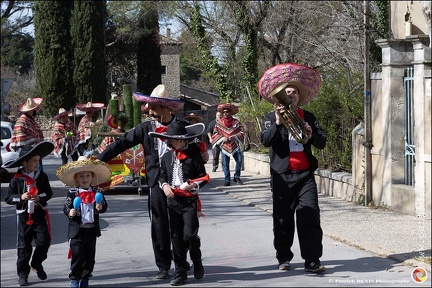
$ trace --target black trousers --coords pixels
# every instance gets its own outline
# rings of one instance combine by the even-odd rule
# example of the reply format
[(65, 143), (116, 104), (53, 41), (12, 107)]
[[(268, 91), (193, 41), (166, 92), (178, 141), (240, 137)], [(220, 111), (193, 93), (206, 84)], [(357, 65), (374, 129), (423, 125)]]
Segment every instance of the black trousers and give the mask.
[(220, 145), (219, 147), (218, 145), (213, 148), (212, 147), (213, 163), (213, 168), (216, 168), (217, 169), (219, 165), (219, 159), (221, 150)]
[(155, 186), (150, 188), (150, 195), (148, 199), (149, 210), (151, 222), (151, 234), (154, 254), (157, 267), (161, 270), (170, 270), (172, 258), (171, 249), (170, 229), (167, 206), (167, 197), (157, 184)]
[(297, 174), (291, 174), (288, 172), (284, 174), (273, 174), (271, 177), (271, 184), (273, 196), (273, 217), (274, 239), (274, 246), (276, 250), (276, 257), (280, 263), (286, 261), (291, 261), (294, 255), (291, 249), (293, 244), (295, 229), (295, 220), (294, 213), (296, 213), (296, 220), (297, 230), (301, 253), (301, 257), (308, 263), (319, 260), (322, 255), (322, 241), (323, 233), (320, 224), (320, 212), (318, 202), (318, 196), (316, 183), (312, 170)]
[(198, 235), (199, 225), (197, 210), (197, 201), (196, 197), (177, 197), (169, 199), (169, 214), (171, 230), (175, 268), (176, 273), (180, 273), (188, 271), (190, 267), (189, 263), (187, 261), (187, 252), (190, 251), (190, 257), (193, 262), (201, 262), (201, 258), (202, 254), (200, 249), (201, 243), (200, 239)]
[[(26, 220), (20, 215), (17, 215), (18, 219), (17, 252), (17, 272), (18, 276), (24, 276), (30, 274), (30, 266), (36, 269), (42, 269), (42, 262), (47, 259), (47, 255), (51, 242), (47, 224), (45, 218), (33, 217), (33, 223), (31, 226), (26, 224)], [(35, 243), (35, 248), (33, 253), (32, 243), (33, 239)]]
[[(66, 154), (66, 149), (63, 149), (62, 154), (61, 152), (62, 165), (64, 165), (68, 163), (68, 156)], [(70, 155), (72, 159), (72, 161), (76, 161), (78, 158), (78, 151), (76, 150), (75, 149), (74, 153), (73, 153)]]
[(70, 249), (72, 250), (72, 254), (69, 278), (71, 280), (89, 279), (93, 271), (95, 263), (96, 245), (96, 236), (94, 227), (92, 228), (80, 228), (78, 235), (74, 238), (70, 240)]

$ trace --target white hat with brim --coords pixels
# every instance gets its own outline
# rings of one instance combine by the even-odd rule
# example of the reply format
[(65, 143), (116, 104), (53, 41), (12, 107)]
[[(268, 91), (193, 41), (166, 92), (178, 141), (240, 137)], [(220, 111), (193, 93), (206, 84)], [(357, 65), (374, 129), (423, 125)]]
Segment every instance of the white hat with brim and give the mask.
[(169, 139), (186, 140), (191, 139), (200, 135), (204, 132), (205, 128), (204, 123), (198, 123), (186, 126), (182, 121), (176, 121), (168, 126), (165, 132), (148, 132), (149, 136), (153, 137), (157, 137), (163, 139)]
[(76, 104), (76, 108), (84, 112), (91, 112), (99, 110), (105, 107), (105, 104), (101, 103), (97, 103), (87, 102), (88, 103)]
[(19, 157), (15, 161), (11, 162), (6, 165), (5, 164), (6, 168), (13, 168), (22, 166), (22, 161), (26, 161), (35, 156), (40, 156), (41, 159), (50, 154), (54, 149), (54, 145), (52, 142), (48, 141), (42, 141), (37, 144), (33, 145), (26, 145), (22, 147), (19, 153)]
[(84, 156), (80, 156), (77, 161), (70, 162), (62, 166), (56, 171), (56, 175), (62, 182), (71, 187), (77, 186), (77, 184), (74, 177), (76, 173), (87, 171), (93, 172), (95, 177), (92, 179), (91, 186), (97, 186), (109, 180), (111, 176), (111, 172), (107, 163), (96, 159), (89, 159)]
[(66, 115), (71, 116), (68, 114), (72, 113), (72, 110), (65, 110), (64, 108), (60, 108), (59, 111), (59, 113), (51, 118), (54, 120), (58, 119)]
[(37, 98), (29, 98), (18, 107), (18, 111), (23, 113), (31, 111), (36, 109), (39, 108), (43, 100), (43, 98), (39, 98), (39, 97)]
[(170, 98), (164, 84), (160, 84), (153, 90), (150, 96), (145, 95), (135, 92), (133, 94), (134, 98), (138, 101), (140, 102), (144, 102), (148, 104), (153, 104), (158, 105), (165, 106), (174, 110), (179, 110), (183, 109), (184, 105), (184, 101), (181, 100), (177, 98)]

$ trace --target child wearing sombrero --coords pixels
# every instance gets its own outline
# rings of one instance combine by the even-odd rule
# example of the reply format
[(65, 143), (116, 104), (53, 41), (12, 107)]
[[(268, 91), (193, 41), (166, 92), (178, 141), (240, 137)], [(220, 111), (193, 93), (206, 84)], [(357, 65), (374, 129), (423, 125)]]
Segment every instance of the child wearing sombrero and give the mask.
[[(11, 205), (16, 205), (17, 219), (17, 265), (18, 283), (21, 287), (29, 285), (28, 278), (31, 269), (36, 272), (39, 279), (43, 280), (47, 280), (47, 275), (43, 268), (42, 263), (47, 257), (48, 250), (51, 242), (49, 218), (47, 207), (47, 201), (51, 199), (53, 193), (46, 173), (38, 169), (40, 160), (52, 152), (54, 148), (54, 144), (47, 141), (43, 141), (33, 146), (27, 145), (23, 146), (19, 153), (19, 158), (9, 164), (6, 168), (20, 167), (9, 185), (8, 192), (5, 202)], [(32, 255), (32, 243), (33, 239), (35, 243), (35, 248)]]
[(106, 163), (95, 159), (88, 159), (84, 156), (80, 156), (77, 161), (72, 162), (62, 166), (56, 172), (57, 177), (64, 183), (72, 188), (68, 190), (63, 211), (69, 220), (68, 233), (71, 261), (69, 279), (71, 280), (70, 287), (88, 287), (88, 283), (94, 268), (96, 247), (96, 238), (102, 235), (99, 222), (99, 214), (106, 212), (108, 206), (105, 198), (97, 186), (101, 183), (107, 182), (111, 175), (111, 171)]
[(187, 258), (187, 251), (189, 250), (194, 269), (194, 278), (201, 279), (204, 275), (204, 268), (202, 264), (200, 245), (201, 247), (201, 242), (198, 235), (199, 223), (198, 217), (201, 213), (201, 203), (197, 192), (206, 184), (209, 180), (200, 151), (194, 143), (193, 139), (202, 134), (205, 128), (203, 124), (199, 123), (187, 126), (182, 122), (177, 121), (168, 126), (166, 132), (149, 132), (150, 136), (159, 138), (165, 141), (170, 149), (162, 156), (161, 163), (161, 172), (159, 178), (159, 184), (167, 198), (175, 267), (176, 274), (169, 284), (175, 286), (184, 285), (187, 281), (187, 272), (190, 268)]

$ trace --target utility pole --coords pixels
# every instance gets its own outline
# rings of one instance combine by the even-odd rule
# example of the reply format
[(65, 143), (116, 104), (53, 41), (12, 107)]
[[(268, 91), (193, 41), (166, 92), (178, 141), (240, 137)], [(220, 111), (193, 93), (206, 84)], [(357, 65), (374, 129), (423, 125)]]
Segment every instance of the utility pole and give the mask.
[(372, 146), (371, 133), (371, 95), (369, 63), (369, 35), (370, 29), (369, 24), (369, 1), (365, 0), (364, 3), (364, 53), (365, 57), (364, 62), (364, 111), (365, 139), (363, 143), (365, 156), (365, 207), (372, 199), (372, 167), (371, 150)]

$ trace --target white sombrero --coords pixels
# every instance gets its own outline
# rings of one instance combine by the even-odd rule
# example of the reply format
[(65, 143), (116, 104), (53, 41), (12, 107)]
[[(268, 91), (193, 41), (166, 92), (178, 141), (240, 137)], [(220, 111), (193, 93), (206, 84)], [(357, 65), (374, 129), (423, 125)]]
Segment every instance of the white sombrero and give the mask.
[(64, 108), (60, 108), (58, 114), (52, 117), (53, 121), (54, 120), (61, 118), (63, 116), (68, 115), (73, 111), (71, 110), (65, 110)]
[(107, 163), (96, 159), (89, 159), (84, 156), (80, 156), (77, 161), (70, 162), (62, 166), (56, 171), (56, 175), (62, 182), (71, 187), (75, 187), (76, 183), (74, 177), (75, 174), (79, 172), (90, 171), (96, 174), (91, 183), (92, 186), (97, 186), (107, 181), (111, 176), (111, 172)]
[(39, 108), (43, 100), (43, 98), (39, 98), (29, 98), (18, 107), (18, 111), (23, 113), (31, 111)]
[(86, 112), (99, 110), (106, 106), (102, 103), (96, 103), (88, 102), (86, 103), (80, 104), (76, 104), (76, 108), (82, 111)]
[(175, 110), (179, 110), (183, 108), (185, 102), (177, 98), (170, 98), (168, 94), (168, 92), (163, 84), (160, 84), (153, 90), (150, 96), (145, 95), (134, 92), (133, 95), (136, 100), (140, 102), (144, 102), (148, 104), (154, 104), (168, 107)]

